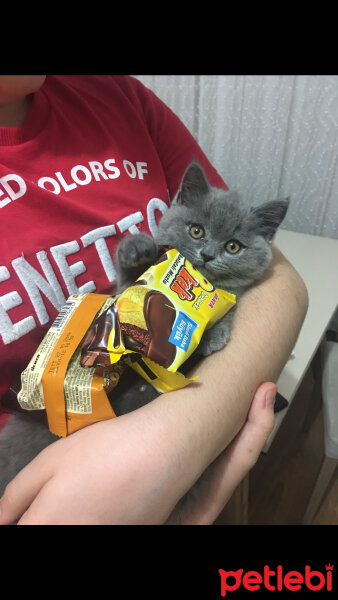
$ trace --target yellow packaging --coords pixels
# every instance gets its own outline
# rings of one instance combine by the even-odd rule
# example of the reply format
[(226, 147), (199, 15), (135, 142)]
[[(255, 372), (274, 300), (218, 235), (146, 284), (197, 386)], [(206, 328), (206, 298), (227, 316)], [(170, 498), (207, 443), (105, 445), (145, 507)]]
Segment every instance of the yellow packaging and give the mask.
[(216, 288), (175, 249), (170, 249), (133, 284), (117, 297), (95, 294), (76, 294), (71, 296), (43, 340), (22, 376), (22, 388), (18, 396), (19, 405), (27, 410), (46, 409), (49, 427), (53, 433), (63, 437), (93, 422), (115, 417), (113, 395), (110, 402), (107, 394), (117, 385), (121, 373), (130, 366), (161, 393), (183, 387), (193, 381), (176, 371), (197, 347), (205, 330), (211, 327), (233, 307), (236, 301), (235, 295)]
[[(192, 353), (198, 345), (205, 330), (210, 328), (234, 306), (236, 299), (234, 295), (220, 289), (215, 289), (209, 281), (182, 255), (176, 249), (170, 249), (131, 286), (120, 295), (116, 302), (120, 325), (125, 322), (135, 325), (141, 330), (150, 331), (151, 339), (148, 349), (142, 352), (145, 354), (144, 362), (149, 366), (154, 362), (164, 367), (169, 371), (175, 372)], [(110, 360), (113, 365), (126, 350), (121, 339), (119, 348), (114, 347), (115, 330), (111, 330), (107, 347), (110, 353)], [(155, 305), (146, 310), (151, 302)]]

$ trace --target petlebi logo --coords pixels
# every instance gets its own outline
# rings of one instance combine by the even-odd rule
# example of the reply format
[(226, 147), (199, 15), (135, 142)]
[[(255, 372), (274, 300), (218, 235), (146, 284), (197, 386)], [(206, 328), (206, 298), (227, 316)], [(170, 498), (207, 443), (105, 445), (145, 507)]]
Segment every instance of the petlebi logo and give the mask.
[(239, 569), (226, 571), (228, 570), (219, 569), (220, 579), (220, 591), (222, 597), (231, 597), (231, 594), (239, 590), (256, 591), (301, 591), (332, 591), (332, 576), (334, 564), (329, 563), (317, 570), (306, 564), (302, 571), (292, 570), (286, 571), (281, 564), (276, 567), (271, 567), (267, 565), (260, 571)]

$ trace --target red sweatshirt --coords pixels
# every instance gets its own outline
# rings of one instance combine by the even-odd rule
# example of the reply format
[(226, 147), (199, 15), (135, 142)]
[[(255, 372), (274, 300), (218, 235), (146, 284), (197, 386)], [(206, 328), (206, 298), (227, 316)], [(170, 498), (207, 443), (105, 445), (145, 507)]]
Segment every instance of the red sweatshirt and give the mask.
[(124, 76), (48, 76), (41, 89), (35, 93), (33, 104), (23, 125), (16, 128), (0, 128), (0, 226), (1, 230), (0, 287), (0, 397), (25, 367), (63, 304), (71, 293), (101, 292), (113, 293), (115, 277), (114, 252), (123, 235), (135, 234), (141, 231), (155, 234), (158, 221), (174, 196), (186, 167), (194, 158), (203, 165), (211, 184), (227, 189), (224, 182), (209, 162), (187, 129), (168, 107), (136, 79)]

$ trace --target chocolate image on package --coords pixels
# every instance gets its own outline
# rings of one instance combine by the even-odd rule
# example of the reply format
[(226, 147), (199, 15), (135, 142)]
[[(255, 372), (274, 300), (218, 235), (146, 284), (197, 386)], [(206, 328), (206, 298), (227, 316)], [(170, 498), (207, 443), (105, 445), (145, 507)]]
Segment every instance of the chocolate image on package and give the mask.
[(169, 339), (176, 316), (176, 310), (172, 302), (162, 292), (150, 291), (146, 289), (139, 290), (137, 285), (129, 287), (130, 293), (126, 293), (94, 321), (83, 342), (81, 356), (81, 366), (85, 367), (98, 366), (107, 367), (110, 363), (110, 355), (107, 349), (110, 335), (115, 335), (112, 344), (115, 351), (122, 347), (136, 352), (140, 352), (155, 362), (166, 368), (172, 364), (176, 355), (176, 347)]
[(81, 366), (87, 368), (89, 367), (106, 366), (110, 365), (110, 356), (107, 350), (108, 338), (113, 329), (117, 338), (119, 333), (118, 321), (116, 314), (116, 305), (114, 304), (109, 308), (96, 319), (95, 320), (89, 329), (82, 344), (81, 361)]
[(176, 249), (169, 249), (129, 287), (118, 296), (110, 296), (92, 293), (71, 295), (21, 376), (22, 386), (17, 398), (21, 408), (28, 410), (46, 409), (49, 429), (53, 433), (63, 437), (91, 423), (115, 417), (114, 398), (121, 375), (130, 368), (153, 386), (157, 392), (161, 393), (184, 387), (194, 380), (186, 377), (178, 369), (191, 355), (197, 347), (205, 330), (211, 327), (236, 304), (236, 296), (221, 289), (216, 289)]

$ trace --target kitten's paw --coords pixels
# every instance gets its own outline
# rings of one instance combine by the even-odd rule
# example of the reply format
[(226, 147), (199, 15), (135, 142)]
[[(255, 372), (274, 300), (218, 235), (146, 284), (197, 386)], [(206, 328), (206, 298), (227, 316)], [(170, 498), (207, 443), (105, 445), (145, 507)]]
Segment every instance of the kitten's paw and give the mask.
[(158, 247), (152, 237), (146, 234), (141, 233), (136, 235), (126, 235), (118, 246), (116, 254), (117, 260), (122, 269), (128, 269), (146, 264), (149, 265), (153, 263), (157, 259), (158, 253)]
[(228, 341), (230, 337), (230, 327), (226, 324), (219, 324), (217, 328), (215, 326), (211, 329), (205, 332), (199, 345), (199, 353), (203, 356), (208, 356), (213, 353), (220, 350), (225, 346)]

